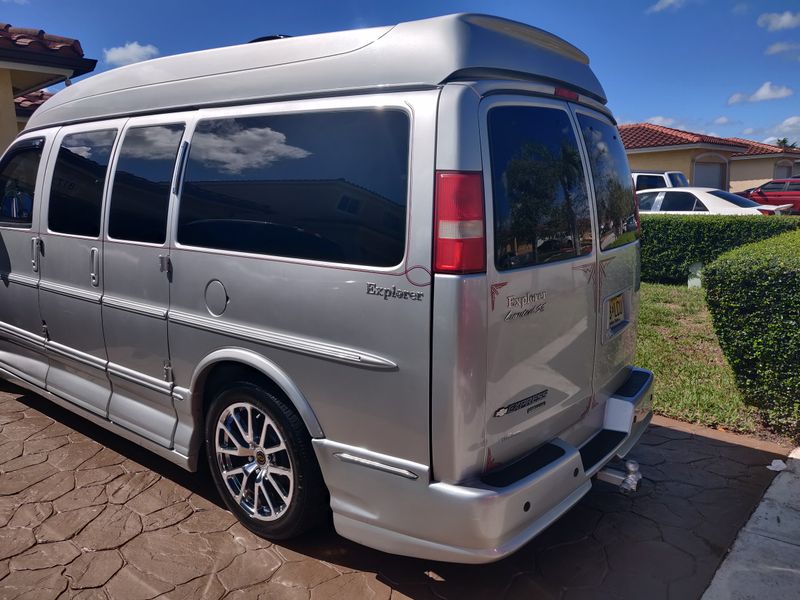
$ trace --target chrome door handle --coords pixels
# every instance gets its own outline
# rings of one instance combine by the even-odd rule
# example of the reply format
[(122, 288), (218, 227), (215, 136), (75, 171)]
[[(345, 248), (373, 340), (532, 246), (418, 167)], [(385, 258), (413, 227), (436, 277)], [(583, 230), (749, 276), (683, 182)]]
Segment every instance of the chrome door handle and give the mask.
[(96, 248), (92, 248), (90, 252), (90, 279), (92, 287), (98, 287), (99, 283), (99, 250)]
[(34, 236), (31, 240), (31, 263), (33, 272), (38, 272), (39, 270), (40, 241), (40, 238)]

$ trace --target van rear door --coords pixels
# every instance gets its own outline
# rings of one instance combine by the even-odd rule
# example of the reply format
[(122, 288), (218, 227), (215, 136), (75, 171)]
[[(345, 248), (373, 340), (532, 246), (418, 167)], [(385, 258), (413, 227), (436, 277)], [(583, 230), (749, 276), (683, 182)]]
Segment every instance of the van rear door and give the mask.
[(582, 421), (592, 403), (592, 385), (596, 332), (597, 253), (595, 248), (590, 186), (575, 120), (567, 103), (557, 100), (511, 96), (491, 96), (481, 103), (482, 146), (487, 204), (488, 279), (489, 283), (486, 412), (486, 471), (510, 462)]
[(596, 209), (599, 237), (598, 267), (596, 273), (598, 289), (598, 333), (595, 352), (594, 399), (586, 421), (601, 426), (607, 398), (625, 383), (634, 359), (636, 344), (636, 317), (639, 305), (640, 262), (639, 221), (627, 158), (618, 130), (607, 117), (583, 106), (572, 105), (590, 166), (589, 173), (593, 185), (591, 191)]

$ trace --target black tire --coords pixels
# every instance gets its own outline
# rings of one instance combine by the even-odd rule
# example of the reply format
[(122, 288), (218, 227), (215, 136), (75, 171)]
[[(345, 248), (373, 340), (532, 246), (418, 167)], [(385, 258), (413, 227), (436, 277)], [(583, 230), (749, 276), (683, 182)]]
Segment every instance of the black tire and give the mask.
[[(278, 540), (295, 537), (322, 523), (329, 516), (329, 497), (312, 447), (311, 438), (300, 417), (284, 396), (276, 390), (248, 381), (236, 381), (216, 392), (207, 410), (205, 425), (205, 444), (208, 463), (215, 484), (226, 505), (248, 529), (261, 537)], [(293, 476), (285, 478), (292, 481), (292, 496), (283, 513), (270, 521), (259, 519), (237, 502), (222, 475), (222, 469), (216, 446), (217, 425), (221, 415), (230, 407), (239, 403), (248, 403), (268, 416), (282, 438), (288, 455)]]

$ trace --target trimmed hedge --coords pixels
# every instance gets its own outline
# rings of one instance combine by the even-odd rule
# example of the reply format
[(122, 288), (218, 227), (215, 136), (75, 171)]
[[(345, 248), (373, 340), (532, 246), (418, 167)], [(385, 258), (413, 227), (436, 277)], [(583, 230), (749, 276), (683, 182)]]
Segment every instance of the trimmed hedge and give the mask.
[(722, 254), (739, 246), (769, 238), (782, 233), (800, 228), (800, 217), (780, 216), (642, 215), (641, 255), (642, 259), (642, 280), (654, 283), (686, 283), (689, 275), (689, 267), (695, 263), (709, 264)]
[(746, 245), (725, 254), (704, 269), (703, 276), (707, 301), (721, 346), (734, 372), (745, 401), (761, 409), (767, 425), (777, 432), (800, 438), (800, 230), (752, 244)]

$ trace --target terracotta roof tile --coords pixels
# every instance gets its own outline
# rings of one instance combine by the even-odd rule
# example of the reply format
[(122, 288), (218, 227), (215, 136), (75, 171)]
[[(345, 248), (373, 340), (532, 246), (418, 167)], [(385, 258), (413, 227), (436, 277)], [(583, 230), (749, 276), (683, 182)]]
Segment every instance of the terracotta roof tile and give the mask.
[(743, 144), (727, 139), (703, 134), (699, 134), (648, 123), (639, 123), (627, 125), (621, 125), (619, 129), (625, 149), (635, 149), (666, 146), (671, 146), (695, 144), (707, 144), (727, 146), (743, 146)]
[(746, 151), (735, 154), (732, 157), (778, 154), (788, 154), (800, 156), (800, 148), (786, 148), (775, 145), (739, 138), (727, 138), (735, 143), (744, 145), (747, 147)]
[(84, 57), (84, 53), (79, 41), (71, 38), (49, 34), (40, 29), (15, 27), (5, 23), (0, 23), (0, 47), (24, 49), (31, 52), (48, 53), (54, 53), (69, 58), (79, 59)]
[(14, 101), (17, 116), (29, 116), (42, 104), (54, 94), (41, 90), (40, 91), (32, 92), (16, 98)]

